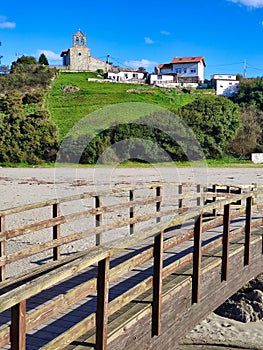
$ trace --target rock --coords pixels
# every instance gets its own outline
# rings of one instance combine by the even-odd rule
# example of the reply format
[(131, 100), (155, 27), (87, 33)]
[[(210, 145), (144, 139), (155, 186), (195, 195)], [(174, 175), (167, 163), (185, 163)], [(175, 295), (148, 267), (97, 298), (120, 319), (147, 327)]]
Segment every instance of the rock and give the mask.
[(249, 322), (253, 322), (258, 321), (263, 319), (263, 275), (261, 275), (249, 283), (234, 295), (230, 298), (214, 312), (220, 316), (225, 317), (244, 323)]
[(64, 93), (71, 92), (76, 92), (80, 90), (80, 88), (73, 86), (64, 86), (63, 85), (62, 90)]

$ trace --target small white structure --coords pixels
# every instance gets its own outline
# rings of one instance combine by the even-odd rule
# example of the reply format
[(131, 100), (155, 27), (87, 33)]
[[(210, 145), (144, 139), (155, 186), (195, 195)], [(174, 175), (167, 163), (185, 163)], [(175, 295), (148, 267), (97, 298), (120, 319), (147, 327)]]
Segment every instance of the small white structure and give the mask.
[(253, 153), (252, 152), (251, 159), (253, 163), (257, 163), (258, 164), (263, 163), (263, 153)]
[(196, 56), (194, 57), (185, 57), (179, 58), (175, 57), (170, 63), (161, 64), (155, 68), (155, 74), (162, 74), (166, 75), (168, 74), (173, 77), (174, 83), (191, 83), (200, 84), (204, 82), (204, 68), (207, 67), (203, 56)]
[(156, 84), (170, 84), (174, 82), (173, 77), (174, 76), (169, 75), (165, 75), (161, 74), (157, 75), (158, 74), (150, 74), (150, 78), (149, 81), (151, 85)]
[(236, 75), (230, 74), (215, 74), (211, 76), (211, 82), (216, 91), (216, 95), (220, 95), (224, 96), (229, 97), (233, 96), (237, 94), (239, 89), (239, 84), (240, 82), (236, 80)]
[(145, 74), (146, 73), (131, 69), (126, 69), (119, 68), (111, 70), (107, 74), (107, 79), (117, 82), (136, 82), (140, 81), (143, 82), (145, 81)]

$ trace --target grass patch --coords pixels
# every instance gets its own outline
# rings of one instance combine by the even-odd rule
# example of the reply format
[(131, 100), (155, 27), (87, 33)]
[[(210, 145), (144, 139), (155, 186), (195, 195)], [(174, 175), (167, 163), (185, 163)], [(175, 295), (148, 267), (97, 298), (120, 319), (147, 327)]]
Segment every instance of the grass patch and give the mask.
[[(51, 114), (51, 118), (58, 128), (60, 141), (62, 140), (76, 123), (87, 115), (91, 122), (87, 124), (85, 132), (96, 133), (106, 128), (113, 122), (121, 122), (126, 123), (136, 119), (159, 108), (165, 108), (174, 111), (179, 107), (188, 103), (192, 102), (195, 97), (193, 94), (186, 94), (174, 89), (154, 88), (148, 85), (132, 84), (124, 84), (105, 82), (91, 82), (87, 79), (97, 77), (96, 73), (83, 72), (77, 73), (63, 73), (62, 71), (52, 84), (52, 88), (49, 92), (46, 98), (46, 105)], [(132, 102), (142, 103), (137, 109), (124, 107), (119, 110), (111, 106), (118, 104), (130, 103)], [(76, 92), (71, 92), (63, 93), (62, 87), (67, 85), (75, 86), (81, 89)], [(108, 105), (109, 107), (106, 117), (100, 110)], [(148, 109), (142, 108), (142, 104), (149, 104)], [(97, 113), (90, 115), (93, 111), (97, 111)]]

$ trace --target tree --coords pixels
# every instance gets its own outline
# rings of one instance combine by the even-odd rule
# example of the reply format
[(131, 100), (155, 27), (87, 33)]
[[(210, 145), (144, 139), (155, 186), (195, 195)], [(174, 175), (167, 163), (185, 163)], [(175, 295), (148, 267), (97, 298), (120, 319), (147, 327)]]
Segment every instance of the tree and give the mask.
[(40, 56), (38, 61), (40, 64), (48, 66), (49, 64), (47, 58), (43, 52)]
[(239, 90), (238, 94), (234, 97), (233, 96), (233, 101), (237, 103), (241, 106), (246, 107), (244, 106), (254, 105), (258, 108), (263, 111), (263, 79), (262, 77), (260, 78), (242, 79), (240, 82), (239, 86)]
[(145, 73), (146, 71), (147, 70), (143, 67), (139, 67), (138, 70), (140, 72), (141, 72)]
[(255, 106), (250, 106), (241, 108), (241, 125), (239, 129), (235, 138), (231, 141), (229, 151), (234, 155), (243, 158), (249, 157), (252, 152), (262, 149), (262, 128), (261, 126), (263, 122), (263, 112), (257, 110)]
[(23, 55), (17, 59), (17, 61), (12, 62), (10, 73), (14, 73), (19, 66), (32, 65), (37, 65), (38, 63), (35, 57), (31, 56), (25, 56)]
[(203, 97), (198, 97), (191, 103), (179, 109), (179, 115), (193, 131), (201, 146), (207, 158), (220, 158), (228, 149), (229, 143), (235, 136), (240, 124), (240, 113), (239, 106), (234, 103), (227, 98), (222, 96), (201, 96)]

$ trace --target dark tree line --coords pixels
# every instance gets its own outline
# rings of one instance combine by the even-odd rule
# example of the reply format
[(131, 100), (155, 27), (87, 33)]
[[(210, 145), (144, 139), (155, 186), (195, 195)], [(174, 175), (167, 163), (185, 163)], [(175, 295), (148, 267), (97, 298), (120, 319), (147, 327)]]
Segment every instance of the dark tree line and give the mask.
[(136, 160), (142, 160), (152, 163), (157, 162), (195, 160), (201, 159), (205, 156), (207, 158), (219, 158), (228, 151), (229, 144), (235, 136), (240, 124), (240, 118), (239, 107), (227, 98), (212, 96), (197, 97), (193, 102), (179, 109), (176, 114), (168, 111), (157, 112), (151, 115), (142, 118), (132, 123), (123, 124), (116, 122), (115, 125), (92, 138), (88, 135), (82, 135), (78, 137), (68, 136), (63, 142), (59, 155), (60, 162), (76, 162), (93, 164), (99, 162), (123, 161), (127, 159)]

